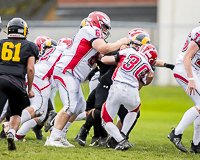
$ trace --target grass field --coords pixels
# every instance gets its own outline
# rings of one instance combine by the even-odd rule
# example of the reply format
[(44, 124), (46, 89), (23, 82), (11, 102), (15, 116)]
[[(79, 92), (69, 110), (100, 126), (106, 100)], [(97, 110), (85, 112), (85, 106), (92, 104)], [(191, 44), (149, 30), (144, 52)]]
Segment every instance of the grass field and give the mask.
[[(143, 88), (140, 92), (142, 102), (141, 111), (141, 115), (135, 127), (130, 134), (130, 142), (134, 143), (134, 146), (130, 149), (126, 151), (116, 151), (112, 149), (95, 147), (90, 147), (89, 144), (91, 140), (92, 132), (88, 135), (86, 146), (84, 147), (78, 145), (78, 143), (73, 140), (75, 136), (78, 132), (80, 127), (84, 121), (74, 122), (68, 132), (67, 137), (70, 142), (76, 146), (75, 148), (66, 148), (44, 147), (45, 140), (49, 133), (43, 132), (45, 139), (41, 141), (35, 139), (35, 134), (31, 131), (26, 136), (26, 142), (16, 142), (17, 151), (7, 151), (7, 141), (4, 139), (0, 139), (0, 160), (14, 160), (12, 159), (21, 160), (60, 160), (77, 159), (86, 160), (90, 159), (95, 160), (103, 159), (108, 160), (130, 160), (134, 159), (141, 160), (188, 160), (193, 159), (195, 160), (200, 159), (200, 154), (184, 153), (175, 148), (175, 147), (167, 138), (167, 134), (171, 131), (171, 127), (176, 127), (185, 111), (194, 104), (192, 101), (180, 87), (169, 87), (149, 86)], [(192, 123), (184, 132), (182, 141), (188, 150), (190, 149), (190, 140), (192, 140), (193, 134), (193, 127)], [(56, 97), (56, 104), (57, 112), (62, 106), (62, 102), (61, 104), (58, 94)], [(88, 87), (85, 85), (86, 98), (88, 94)]]

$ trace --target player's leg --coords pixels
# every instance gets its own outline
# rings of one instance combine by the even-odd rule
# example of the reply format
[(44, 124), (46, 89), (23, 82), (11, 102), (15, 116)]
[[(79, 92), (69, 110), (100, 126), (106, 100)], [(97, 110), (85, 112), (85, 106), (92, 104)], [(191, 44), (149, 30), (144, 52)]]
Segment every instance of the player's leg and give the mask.
[(8, 97), (11, 114), (10, 120), (9, 123), (9, 129), (7, 135), (8, 146), (8, 150), (15, 150), (16, 148), (14, 141), (14, 136), (20, 124), (20, 120), (21, 120), (20, 116), (22, 112), (22, 111), (25, 107), (25, 92), (24, 92), (13, 85), (9, 82), (3, 81), (6, 83), (0, 82), (0, 83), (5, 86), (6, 91), (5, 91)]
[[(192, 100), (194, 101), (195, 105), (186, 111), (183, 116), (177, 127), (169, 134), (168, 133), (168, 137), (178, 149), (184, 152), (188, 152), (184, 145), (183, 145), (181, 141), (183, 132), (199, 115), (200, 105), (200, 94), (199, 96), (200, 90), (200, 79), (197, 73), (193, 69), (193, 74), (195, 81), (196, 87), (196, 91), (195, 95), (189, 95)], [(175, 66), (174, 71), (173, 69), (174, 75), (177, 81), (186, 92), (188, 81), (186, 72), (183, 70), (179, 69), (179, 66)]]
[(55, 97), (57, 93), (58, 89), (59, 88), (55, 87), (51, 90), (50, 98), (53, 106), (54, 111), (55, 109)]
[[(30, 99), (30, 106), (24, 109), (21, 116), (21, 124), (22, 124), (26, 121), (31, 119), (32, 118), (41, 116), (43, 113), (43, 112), (42, 108), (44, 103), (43, 100), (43, 96), (50, 96), (50, 84), (48, 80), (41, 80), (40, 78), (34, 77), (34, 79), (32, 89), (35, 95), (34, 97)], [(47, 89), (49, 92), (46, 92)]]
[[(29, 130), (33, 129), (37, 124), (43, 124), (43, 122), (46, 116), (48, 106), (48, 102), (50, 94), (51, 88), (49, 87), (51, 86), (47, 87), (41, 90), (41, 91), (42, 105), (40, 109), (40, 111), (43, 113), (40, 117), (36, 117), (32, 119), (27, 121), (24, 123), (23, 124), (17, 132), (16, 134), (16, 138), (20, 139), (24, 139), (22, 138), (27, 134)], [(33, 104), (29, 105), (32, 106), (34, 108), (36, 108)], [(42, 137), (43, 139), (43, 136)]]
[(54, 74), (54, 79), (57, 86), (59, 90), (60, 97), (63, 104), (63, 109), (60, 110), (57, 115), (55, 119), (54, 126), (49, 139), (48, 138), (44, 146), (49, 146), (68, 147), (64, 145), (63, 144), (62, 142), (63, 134), (62, 130), (74, 112), (75, 107), (76, 108), (78, 101), (79, 92), (83, 92), (80, 89), (80, 84), (78, 80), (71, 74), (69, 73), (63, 74), (59, 72), (54, 70), (55, 76)]
[(4, 139), (5, 137), (6, 139), (6, 135), (9, 128), (10, 113), (10, 108), (8, 104), (8, 99), (4, 107), (3, 111), (1, 115), (1, 122), (4, 121), (2, 124), (2, 130), (0, 134), (0, 138)]
[[(42, 123), (36, 123), (38, 124), (34, 127), (32, 129), (35, 134), (37, 139), (40, 140), (44, 139), (43, 138), (43, 135), (42, 130), (41, 130), (44, 125), (45, 121), (47, 121), (48, 117), (49, 117), (50, 113), (55, 112), (50, 98), (48, 100), (48, 105), (47, 112), (45, 118)], [(48, 130), (47, 131), (44, 129), (46, 133)]]
[[(102, 116), (105, 123), (105, 128), (110, 135), (118, 142), (118, 144), (115, 149), (118, 149), (123, 150), (123, 148), (129, 149), (131, 146), (124, 136), (124, 134), (121, 134), (118, 128), (113, 124), (113, 120), (119, 110), (120, 105), (123, 104), (126, 109), (130, 111), (135, 110), (140, 104), (141, 103), (138, 91), (138, 89), (125, 84), (114, 82), (110, 89), (108, 98), (107, 99), (106, 105), (103, 109), (102, 112)], [(129, 129), (132, 124), (131, 124), (127, 121), (124, 121), (124, 126), (128, 126)], [(130, 116), (129, 119), (131, 119)]]
[(200, 153), (200, 116), (198, 116), (194, 121), (194, 128), (193, 139), (191, 143), (191, 145), (190, 152), (195, 153)]
[(124, 139), (119, 130), (113, 122), (115, 117), (116, 116), (120, 106), (120, 101), (121, 97), (118, 97), (118, 96), (117, 92), (121, 92), (120, 91), (116, 85), (117, 84), (113, 84), (110, 89), (109, 92), (108, 98), (107, 99), (103, 106), (101, 115), (103, 120), (103, 124), (106, 130), (117, 142), (118, 143), (122, 142)]
[[(88, 117), (89, 115), (93, 110), (94, 108), (95, 101), (96, 87), (89, 95), (87, 100), (86, 103), (86, 112), (88, 112), (88, 115), (86, 121), (89, 120), (88, 121), (91, 119), (91, 115), (88, 120)], [(84, 126), (86, 122), (81, 126), (81, 129), (80, 127), (79, 132), (75, 138), (76, 138), (78, 142), (79, 140), (79, 136), (81, 135), (82, 137), (79, 143), (81, 143), (82, 146), (84, 146), (86, 142), (86, 138), (91, 126), (90, 127), (89, 125), (87, 130)]]

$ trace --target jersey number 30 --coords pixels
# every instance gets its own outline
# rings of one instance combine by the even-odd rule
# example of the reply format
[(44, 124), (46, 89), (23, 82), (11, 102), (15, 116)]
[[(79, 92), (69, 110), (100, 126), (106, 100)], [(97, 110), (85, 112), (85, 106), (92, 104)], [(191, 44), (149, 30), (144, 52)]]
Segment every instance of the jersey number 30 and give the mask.
[[(10, 61), (12, 58), (12, 61), (19, 62), (20, 60), (19, 54), (20, 52), (21, 43), (19, 43), (15, 45), (11, 42), (7, 42), (3, 43), (3, 45), (1, 55), (1, 59), (4, 61)], [(14, 54), (13, 52), (14, 49)]]

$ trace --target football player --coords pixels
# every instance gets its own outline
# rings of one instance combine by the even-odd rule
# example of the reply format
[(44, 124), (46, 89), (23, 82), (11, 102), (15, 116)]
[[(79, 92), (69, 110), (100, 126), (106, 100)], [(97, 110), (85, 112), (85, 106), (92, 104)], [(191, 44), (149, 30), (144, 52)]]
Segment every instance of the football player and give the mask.
[[(52, 81), (51, 77), (52, 75), (53, 69), (57, 61), (59, 61), (63, 51), (70, 46), (60, 46), (54, 47), (53, 45), (49, 45), (51, 44), (51, 40), (48, 40), (44, 42), (43, 48), (48, 48), (39, 60), (35, 65), (35, 74), (33, 84), (33, 88), (35, 91), (35, 96), (34, 98), (30, 100), (30, 107), (28, 107), (24, 110), (23, 111), (21, 121), (23, 124), (16, 134), (16, 138), (21, 139), (23, 139), (27, 132), (38, 124), (43, 123), (44, 120), (46, 116), (48, 99), (49, 99), (52, 86)], [(39, 111), (39, 113), (43, 113), (39, 116), (36, 116), (37, 111)], [(68, 146), (72, 145), (68, 143)], [(71, 46), (71, 42), (70, 40), (70, 44)], [(65, 142), (67, 143), (67, 139)]]
[(113, 83), (109, 91), (108, 97), (102, 108), (102, 116), (104, 123), (105, 128), (108, 133), (118, 142), (117, 146), (114, 148), (117, 150), (125, 150), (130, 148), (131, 146), (127, 140), (124, 136), (126, 136), (112, 123), (119, 110), (121, 103), (129, 111), (125, 118), (128, 117), (129, 121), (124, 121), (122, 128), (124, 127), (131, 128), (132, 124), (128, 122), (132, 122), (132, 119), (135, 119), (135, 113), (133, 116), (132, 114), (138, 111), (141, 104), (141, 101), (139, 95), (139, 90), (141, 82), (145, 86), (150, 84), (153, 79), (154, 73), (152, 67), (155, 63), (157, 57), (157, 53), (156, 49), (153, 45), (149, 44), (145, 44), (140, 47), (138, 53), (133, 47), (129, 48), (119, 51), (119, 58), (104, 56), (101, 61), (108, 64), (114, 62), (118, 62), (118, 66), (113, 76)]
[[(14, 139), (15, 134), (20, 124), (20, 118), (22, 111), (25, 107), (25, 101), (26, 93), (28, 94), (29, 99), (30, 98), (34, 97), (34, 93), (32, 90), (32, 85), (34, 74), (34, 62), (37, 57), (39, 52), (37, 47), (34, 43), (27, 40), (28, 26), (26, 22), (21, 18), (13, 18), (8, 22), (7, 27), (7, 32), (8, 38), (0, 40), (0, 47), (1, 53), (0, 51), (1, 56), (0, 61), (0, 93), (1, 97), (0, 104), (0, 113), (2, 113), (3, 107), (8, 99), (11, 112), (11, 116), (9, 124), (9, 130), (7, 136), (8, 146), (8, 150), (16, 150)], [(26, 88), (25, 77), (27, 71), (28, 86), (27, 93)]]
[[(112, 75), (116, 67), (116, 65), (107, 65), (101, 62), (102, 61), (97, 61), (97, 63), (100, 73), (99, 81), (100, 81), (99, 85), (91, 92), (87, 100), (87, 105), (85, 110), (89, 112), (92, 108), (93, 109), (89, 114), (85, 123), (81, 128), (79, 132), (79, 134), (78, 143), (83, 146), (85, 145), (87, 135), (92, 125), (94, 126), (94, 135), (91, 142), (90, 146), (95, 145), (97, 145), (97, 141), (98, 142), (98, 146), (103, 146), (107, 143), (108, 135), (103, 128), (101, 124), (101, 115), (100, 117), (101, 109), (102, 107), (107, 98), (109, 89), (110, 89), (110, 85), (112, 84)], [(148, 43), (150, 40), (146, 34), (141, 34), (135, 39), (134, 40), (134, 44), (135, 48), (140, 48), (138, 47), (142, 44)], [(109, 53), (105, 56), (113, 55), (115, 55), (118, 53), (118, 49), (117, 51)], [(141, 36), (142, 38), (139, 37)]]
[(186, 111), (183, 116), (181, 120), (175, 129), (173, 129), (171, 133), (169, 133), (167, 137), (168, 137), (171, 142), (180, 150), (183, 152), (188, 152), (188, 151), (181, 141), (184, 130), (193, 122), (194, 122), (194, 128), (193, 141), (192, 141), (190, 150), (191, 152), (200, 153), (200, 115), (199, 117), (200, 111), (200, 79), (199, 75), (200, 67), (200, 27), (195, 27), (197, 28), (192, 29), (188, 36), (184, 46), (182, 50), (179, 54), (175, 64), (175, 67), (173, 71), (175, 79), (193, 101), (195, 105)]
[(109, 33), (109, 29), (111, 29), (110, 20), (108, 16), (102, 12), (96, 11), (89, 14), (87, 18), (87, 25), (79, 30), (75, 36), (74, 35), (72, 46), (65, 51), (62, 56), (59, 62), (55, 66), (53, 76), (56, 84), (59, 90), (61, 100), (63, 104), (63, 109), (60, 110), (56, 117), (53, 129), (50, 136), (46, 141), (45, 146), (50, 146), (65, 147), (62, 142), (62, 134), (63, 134), (62, 130), (65, 125), (69, 120), (69, 119), (74, 113), (78, 109), (75, 107), (81, 107), (76, 104), (85, 101), (80, 85), (81, 82), (85, 81), (86, 78), (91, 68), (99, 57), (99, 53), (102, 54), (106, 54), (112, 51), (119, 49), (121, 45), (128, 44), (129, 42), (128, 38), (126, 37), (123, 38), (114, 43), (105, 43), (103, 34), (107, 35)]

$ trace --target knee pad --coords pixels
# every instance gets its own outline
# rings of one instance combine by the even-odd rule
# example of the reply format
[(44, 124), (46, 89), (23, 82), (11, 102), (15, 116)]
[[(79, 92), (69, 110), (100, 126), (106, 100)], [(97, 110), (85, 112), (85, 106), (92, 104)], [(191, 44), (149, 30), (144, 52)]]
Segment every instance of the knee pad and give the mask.
[(71, 107), (66, 108), (68, 107), (63, 107), (64, 111), (70, 116), (72, 116), (74, 114), (75, 108), (69, 108)]
[(99, 109), (95, 109), (93, 112), (93, 114), (92, 114), (94, 119), (96, 120), (100, 120), (101, 116), (100, 118), (101, 111)]

